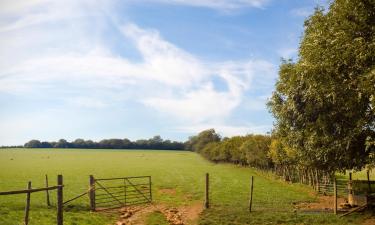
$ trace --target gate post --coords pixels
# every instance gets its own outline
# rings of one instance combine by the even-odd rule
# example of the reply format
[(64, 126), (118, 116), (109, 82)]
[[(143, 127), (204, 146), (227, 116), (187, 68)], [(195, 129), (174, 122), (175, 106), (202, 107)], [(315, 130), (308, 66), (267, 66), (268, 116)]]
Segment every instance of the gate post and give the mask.
[(63, 177), (62, 175), (58, 175), (57, 180), (58, 187), (57, 190), (57, 225), (63, 225)]
[[(30, 201), (31, 193), (29, 192), (28, 191), (26, 201), (25, 214), (24, 221), (24, 225), (28, 225), (29, 223), (29, 215), (30, 205)], [(27, 187), (28, 190), (32, 189), (31, 188), (31, 181), (29, 181)]]
[(150, 200), (150, 204), (152, 201), (152, 185), (151, 176), (149, 176), (149, 188)]
[(335, 177), (334, 179), (334, 188), (333, 186), (334, 190), (334, 214), (337, 215), (337, 182)]
[(353, 173), (349, 172), (349, 176), (348, 189), (348, 203), (352, 206), (356, 205), (355, 204), (354, 200), (353, 185), (352, 178), (352, 174)]
[(96, 210), (95, 197), (95, 180), (93, 175), (90, 175), (89, 178), (90, 178), (89, 181), (89, 190), (90, 206), (91, 210), (94, 211)]
[(368, 193), (372, 193), (371, 186), (370, 177), (369, 170), (367, 170), (367, 174), (368, 188)]

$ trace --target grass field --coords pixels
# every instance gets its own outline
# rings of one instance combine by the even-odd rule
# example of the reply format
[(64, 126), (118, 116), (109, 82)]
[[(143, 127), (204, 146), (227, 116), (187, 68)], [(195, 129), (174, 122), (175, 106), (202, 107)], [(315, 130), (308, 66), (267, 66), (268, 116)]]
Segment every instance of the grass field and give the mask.
[[(367, 180), (367, 171), (365, 170), (361, 170), (363, 171), (357, 171), (352, 173), (352, 179), (355, 180)], [(349, 178), (349, 172), (345, 173), (347, 174), (339, 174), (338, 173), (337, 178), (345, 179), (348, 180)], [(371, 181), (375, 181), (375, 170), (371, 170), (369, 176), (369, 177)]]
[[(175, 205), (189, 204), (199, 201), (203, 201), (204, 191), (204, 176), (206, 172), (210, 173), (211, 187), (212, 208), (203, 212), (199, 220), (199, 224), (310, 224), (360, 224), (361, 218), (354, 216), (342, 219), (330, 214), (301, 214), (293, 212), (293, 202), (313, 201), (314, 197), (309, 193), (310, 189), (299, 185), (290, 185), (263, 175), (251, 169), (225, 164), (214, 164), (207, 161), (195, 153), (171, 151), (114, 150), (27, 149), (1, 149), (0, 154), (0, 191), (24, 189), (28, 181), (32, 181), (32, 187), (44, 187), (44, 175), (48, 174), (50, 178), (50, 185), (56, 184), (56, 174), (64, 174), (64, 199), (68, 199), (88, 190), (88, 177), (91, 173), (97, 177), (108, 177), (152, 175), (154, 202)], [(115, 217), (88, 211), (88, 197), (83, 197), (64, 212), (64, 224), (113, 224)], [(0, 225), (22, 224), (25, 196), (19, 196), (0, 196)], [(45, 207), (45, 193), (34, 193), (31, 199), (31, 207), (30, 224), (39, 225), (49, 225), (55, 223), (55, 209)], [(251, 175), (255, 176), (253, 211), (250, 215), (247, 211), (247, 205), (249, 189), (249, 180)], [(158, 213), (150, 216), (147, 220), (151, 224), (157, 224), (160, 219)], [(176, 190), (176, 194), (166, 195), (157, 190), (171, 188)], [(53, 192), (51, 201), (55, 202), (55, 193)]]

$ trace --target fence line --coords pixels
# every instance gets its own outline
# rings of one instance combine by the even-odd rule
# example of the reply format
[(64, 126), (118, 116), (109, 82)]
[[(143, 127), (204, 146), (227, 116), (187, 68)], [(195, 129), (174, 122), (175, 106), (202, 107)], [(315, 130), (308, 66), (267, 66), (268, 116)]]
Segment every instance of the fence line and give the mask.
[[(120, 207), (121, 207), (138, 204), (150, 203), (152, 201), (151, 176), (121, 177), (123, 178), (103, 178), (97, 179), (92, 175), (90, 175), (89, 185), (89, 189), (82, 193), (64, 202), (63, 199), (63, 188), (64, 188), (62, 175), (58, 175), (57, 184), (56, 186), (48, 186), (48, 177), (46, 174), (45, 179), (45, 183), (46, 187), (42, 188), (31, 188), (31, 182), (29, 182), (26, 190), (20, 190), (0, 192), (0, 195), (9, 195), (26, 194), (26, 200), (24, 224), (28, 225), (31, 193), (38, 192), (45, 192), (47, 206), (50, 206), (50, 196), (49, 191), (53, 190), (57, 190), (57, 225), (63, 225), (63, 206), (87, 194), (90, 200), (90, 206), (92, 211), (101, 210), (105, 210), (119, 207), (112, 207), (116, 201)], [(337, 214), (338, 205), (337, 204), (337, 196), (349, 195), (353, 189), (351, 185), (353, 182), (351, 179), (347, 185), (344, 180), (336, 180), (335, 178), (332, 180), (318, 180), (315, 184), (315, 189), (318, 193), (326, 195), (333, 195), (334, 199), (333, 208), (333, 212)], [(210, 178), (208, 172), (205, 175), (205, 199), (204, 206), (207, 210), (211, 206), (210, 191)], [(255, 177), (251, 176), (250, 190), (248, 202), (248, 209), (250, 213), (252, 211), (254, 178)], [(110, 185), (109, 181), (119, 180), (117, 182), (123, 180), (125, 184), (118, 186), (114, 185)], [(367, 180), (369, 192), (371, 190), (371, 182)], [(148, 179), (147, 183), (141, 179)], [(255, 204), (261, 207), (263, 205)]]
[(4, 192), (0, 192), (0, 195), (8, 195), (21, 194), (25, 194), (29, 193), (38, 192), (49, 190), (54, 190), (58, 189), (59, 185), (55, 186), (53, 186), (46, 188), (27, 189), (23, 190), (9, 191)]
[[(57, 221), (57, 225), (63, 225), (63, 203), (62, 205), (63, 197), (63, 176), (58, 174), (57, 179), (57, 186), (53, 186), (49, 187), (47, 182), (47, 187), (43, 188), (38, 188), (32, 189), (30, 180), (28, 183), (27, 188), (28, 189), (22, 190), (10, 191), (0, 192), (0, 196), (7, 195), (27, 194), (26, 195), (26, 202), (25, 211), (24, 224), (27, 225), (29, 224), (29, 215), (30, 207), (31, 193), (40, 192), (46, 192), (48, 197), (47, 205), (48, 207), (49, 199), (49, 195), (48, 191), (51, 190), (57, 190)], [(46, 180), (48, 180), (47, 176), (46, 175)]]

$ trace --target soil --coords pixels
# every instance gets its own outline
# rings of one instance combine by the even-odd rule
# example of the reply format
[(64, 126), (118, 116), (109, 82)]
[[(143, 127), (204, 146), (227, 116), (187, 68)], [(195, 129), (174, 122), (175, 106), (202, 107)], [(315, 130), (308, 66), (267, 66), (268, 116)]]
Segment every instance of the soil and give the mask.
[(142, 206), (135, 206), (125, 207), (118, 210), (120, 216), (119, 220), (114, 225), (145, 225), (145, 220), (147, 215), (153, 212), (161, 212), (166, 218), (170, 225), (196, 225), (200, 214), (203, 210), (203, 204), (200, 202), (189, 205), (185, 205), (177, 207), (172, 207), (162, 204), (153, 204)]
[(366, 219), (362, 224), (363, 225), (375, 225), (375, 218), (368, 218), (370, 219)]
[[(306, 211), (310, 211), (333, 210), (334, 204), (334, 197), (332, 196), (317, 196), (318, 199), (317, 202), (302, 202), (295, 205), (295, 209), (300, 210)], [(347, 203), (347, 199), (345, 198), (337, 198), (337, 202), (338, 210), (345, 211), (346, 211), (352, 208)], [(366, 198), (363, 196), (355, 196), (354, 203), (359, 206), (365, 204)]]
[[(318, 199), (317, 202), (302, 202), (295, 205), (295, 208), (298, 210), (333, 210), (334, 202), (334, 198), (331, 196), (317, 196)], [(337, 198), (338, 206), (346, 202), (346, 199), (342, 198)]]
[(166, 188), (162, 189), (159, 189), (159, 193), (161, 194), (172, 195), (176, 195), (176, 190), (172, 188)]

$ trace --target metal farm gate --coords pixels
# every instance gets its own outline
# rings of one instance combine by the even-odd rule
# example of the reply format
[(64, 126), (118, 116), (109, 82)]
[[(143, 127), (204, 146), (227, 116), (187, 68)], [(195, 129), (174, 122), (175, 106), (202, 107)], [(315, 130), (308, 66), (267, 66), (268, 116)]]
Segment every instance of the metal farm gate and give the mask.
[(118, 178), (107, 178), (97, 179), (90, 175), (90, 189), (89, 193), (91, 210), (95, 211), (112, 209), (129, 206), (150, 203), (152, 202), (151, 176), (124, 177)]

